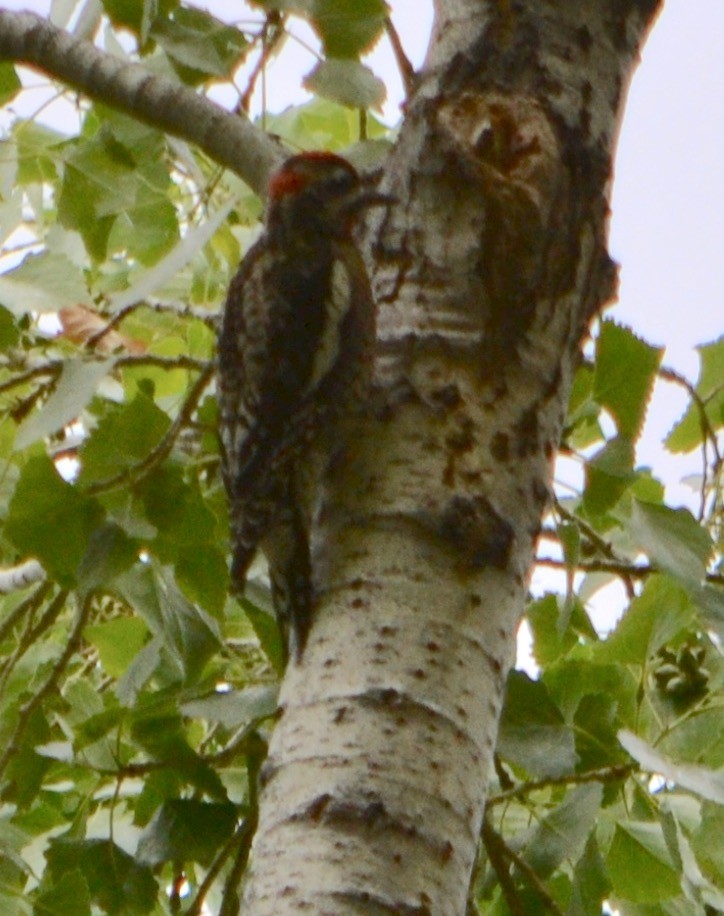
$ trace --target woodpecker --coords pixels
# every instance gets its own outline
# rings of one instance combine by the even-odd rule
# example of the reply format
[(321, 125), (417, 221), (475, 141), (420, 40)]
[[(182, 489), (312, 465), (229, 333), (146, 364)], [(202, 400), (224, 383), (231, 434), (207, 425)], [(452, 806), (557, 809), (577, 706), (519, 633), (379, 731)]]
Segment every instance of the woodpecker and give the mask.
[(309, 536), (323, 471), (338, 442), (346, 417), (362, 408), (369, 379), (375, 328), (374, 308), (365, 266), (351, 236), (356, 219), (370, 206), (387, 203), (390, 198), (364, 189), (355, 168), (335, 154), (310, 152), (292, 156), (271, 176), (263, 234), (246, 255), (229, 287), (218, 337), (219, 423), (223, 478), (228, 498), (232, 547), (231, 583), (233, 592), (242, 594), (248, 570), (259, 547), (267, 556), (274, 605), (287, 654), (300, 660), (311, 623), (313, 591)]

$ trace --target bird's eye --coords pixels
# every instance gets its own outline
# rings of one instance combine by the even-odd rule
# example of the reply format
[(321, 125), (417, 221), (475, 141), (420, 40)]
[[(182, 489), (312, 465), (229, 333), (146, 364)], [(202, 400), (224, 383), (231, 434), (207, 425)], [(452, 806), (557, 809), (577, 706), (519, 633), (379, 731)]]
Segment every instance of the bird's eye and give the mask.
[(353, 187), (355, 183), (354, 177), (346, 170), (339, 169), (332, 173), (325, 183), (327, 187), (336, 191), (341, 192), (345, 191)]

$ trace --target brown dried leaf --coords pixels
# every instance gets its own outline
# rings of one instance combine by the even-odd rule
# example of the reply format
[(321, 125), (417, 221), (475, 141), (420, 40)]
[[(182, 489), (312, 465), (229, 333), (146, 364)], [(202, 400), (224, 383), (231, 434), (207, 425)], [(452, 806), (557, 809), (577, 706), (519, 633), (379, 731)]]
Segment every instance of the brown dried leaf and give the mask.
[[(62, 335), (73, 342), (79, 344), (85, 344), (106, 327), (108, 323), (107, 319), (85, 305), (78, 305), (59, 308), (58, 315), (63, 329)], [(124, 350), (132, 354), (144, 353), (147, 348), (145, 343), (137, 339), (131, 338), (111, 328), (92, 343), (93, 348), (101, 352), (108, 353)]]

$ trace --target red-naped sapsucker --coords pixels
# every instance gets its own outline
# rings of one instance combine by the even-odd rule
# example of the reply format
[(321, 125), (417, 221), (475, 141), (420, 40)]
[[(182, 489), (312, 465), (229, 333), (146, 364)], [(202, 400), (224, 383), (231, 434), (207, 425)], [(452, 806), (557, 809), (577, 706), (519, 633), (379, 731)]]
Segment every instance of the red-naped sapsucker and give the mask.
[(301, 657), (311, 621), (313, 590), (309, 535), (318, 496), (320, 479), (346, 417), (362, 405), (369, 376), (374, 333), (374, 310), (365, 266), (351, 236), (355, 220), (366, 207), (388, 201), (384, 196), (364, 190), (356, 171), (344, 159), (328, 153), (305, 153), (291, 157), (270, 179), (264, 232), (247, 254), (229, 287), (218, 342), (220, 429), (223, 476), (229, 503), (232, 548), (231, 587), (242, 593), (250, 564), (259, 546), (267, 556), (275, 610), (290, 656)]

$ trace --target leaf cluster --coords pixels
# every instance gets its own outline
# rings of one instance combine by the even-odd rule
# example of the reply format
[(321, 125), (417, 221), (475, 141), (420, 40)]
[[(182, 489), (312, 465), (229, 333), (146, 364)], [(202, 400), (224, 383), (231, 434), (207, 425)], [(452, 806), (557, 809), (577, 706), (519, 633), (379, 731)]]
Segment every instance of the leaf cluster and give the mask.
[[(724, 905), (724, 861), (721, 842), (710, 844), (724, 820), (724, 734), (721, 727), (723, 703), (724, 580), (721, 574), (722, 465), (719, 451), (724, 418), (718, 404), (724, 381), (721, 341), (701, 348), (702, 374), (695, 386), (661, 365), (662, 352), (636, 337), (631, 330), (606, 319), (599, 324), (592, 348), (575, 381), (558, 469), (557, 499), (539, 546), (539, 564), (546, 572), (546, 590), (532, 599), (527, 611), (535, 676), (516, 670), (510, 676), (498, 743), (497, 785), (489, 805), (479, 865), (471, 895), (483, 913), (599, 914), (605, 902), (622, 914), (678, 914), (719, 912)], [(684, 388), (689, 405), (665, 443), (672, 452), (700, 450), (704, 472), (693, 484), (691, 509), (666, 505), (666, 489), (650, 468), (636, 466), (635, 452), (656, 382)], [(608, 633), (592, 617), (595, 604), (607, 608)], [(558, 575), (560, 591), (549, 590), (552, 574)]]

